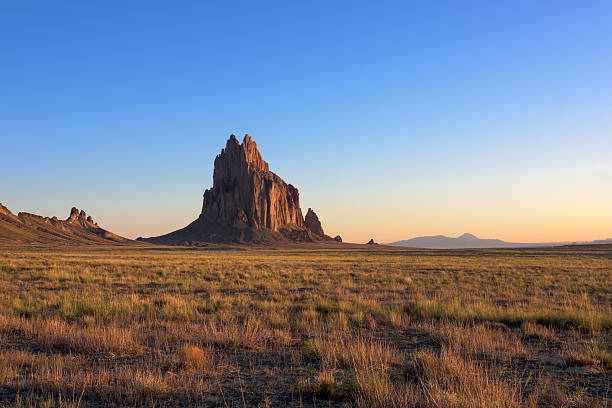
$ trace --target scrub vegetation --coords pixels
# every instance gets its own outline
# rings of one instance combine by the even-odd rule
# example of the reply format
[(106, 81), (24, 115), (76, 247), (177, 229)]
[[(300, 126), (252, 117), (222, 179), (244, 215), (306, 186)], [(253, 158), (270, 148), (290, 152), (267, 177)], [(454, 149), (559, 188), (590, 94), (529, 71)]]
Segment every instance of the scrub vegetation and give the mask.
[(0, 248), (0, 406), (82, 407), (87, 406), (352, 407), (598, 407), (612, 406), (612, 247), (594, 246), (547, 249), (505, 250), (401, 250), (388, 248), (333, 250), (88, 247), (84, 248)]

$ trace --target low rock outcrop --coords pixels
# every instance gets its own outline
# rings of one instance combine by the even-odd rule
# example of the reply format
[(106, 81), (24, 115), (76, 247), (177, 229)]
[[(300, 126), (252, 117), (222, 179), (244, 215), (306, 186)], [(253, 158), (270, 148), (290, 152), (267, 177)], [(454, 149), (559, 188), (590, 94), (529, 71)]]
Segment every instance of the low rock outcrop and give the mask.
[(57, 217), (45, 217), (25, 212), (19, 212), (16, 217), (5, 207), (0, 204), (0, 242), (12, 243), (75, 244), (133, 243), (134, 241), (119, 236), (101, 228), (83, 211), (73, 207), (68, 218), (60, 221)]

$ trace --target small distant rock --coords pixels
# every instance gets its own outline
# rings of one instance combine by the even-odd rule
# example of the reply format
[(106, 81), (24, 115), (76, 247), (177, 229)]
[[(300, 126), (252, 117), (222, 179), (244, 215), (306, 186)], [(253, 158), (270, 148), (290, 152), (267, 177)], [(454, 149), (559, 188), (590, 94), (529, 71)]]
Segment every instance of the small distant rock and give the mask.
[(340, 235), (336, 235), (333, 239), (335, 240), (333, 241), (342, 242), (342, 239)]
[(320, 221), (318, 217), (314, 211), (310, 208), (309, 208), (305, 217), (304, 221), (306, 228), (310, 230), (314, 234), (320, 236), (324, 236), (324, 232)]
[(367, 243), (367, 245), (379, 245), (372, 239), (370, 239)]

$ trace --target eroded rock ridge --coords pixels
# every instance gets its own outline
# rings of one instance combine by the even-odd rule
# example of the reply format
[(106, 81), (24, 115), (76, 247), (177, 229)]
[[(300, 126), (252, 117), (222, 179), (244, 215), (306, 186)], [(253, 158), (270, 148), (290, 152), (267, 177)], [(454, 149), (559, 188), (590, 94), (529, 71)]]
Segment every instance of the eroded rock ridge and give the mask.
[(0, 242), (27, 243), (79, 244), (133, 243), (134, 241), (121, 237), (98, 226), (96, 222), (82, 210), (73, 207), (67, 219), (63, 220), (59, 219), (55, 216), (51, 217), (46, 217), (26, 212), (19, 212), (16, 216), (0, 203)]

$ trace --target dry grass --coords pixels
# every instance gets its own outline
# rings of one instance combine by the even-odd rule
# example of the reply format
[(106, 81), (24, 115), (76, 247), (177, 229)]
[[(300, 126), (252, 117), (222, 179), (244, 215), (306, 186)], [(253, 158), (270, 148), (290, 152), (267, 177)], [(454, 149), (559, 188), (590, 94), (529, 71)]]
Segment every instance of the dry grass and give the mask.
[(179, 376), (169, 371), (164, 371), (161, 366), (146, 361), (134, 362), (130, 364), (116, 364), (112, 367), (94, 364), (87, 364), (75, 356), (65, 355), (35, 353), (19, 350), (9, 350), (0, 353), (0, 371), (11, 374), (0, 385), (9, 385), (52, 400), (56, 399), (61, 395), (66, 396), (83, 394), (86, 400), (95, 400), (109, 404), (141, 405), (156, 401), (162, 401), (172, 396), (188, 395), (190, 393), (210, 392), (213, 386), (204, 379), (199, 377), (203, 369), (210, 370), (214, 369), (211, 355), (200, 356), (192, 354), (187, 364), (196, 371), (197, 376)]
[(26, 319), (19, 317), (9, 317), (0, 315), (0, 332), (9, 333), (33, 340), (41, 347), (50, 352), (55, 351), (71, 352), (87, 354), (105, 353), (114, 354), (128, 354), (137, 352), (140, 347), (133, 330), (118, 327), (114, 325), (105, 326), (81, 327), (58, 320)]
[(395, 384), (388, 376), (374, 370), (366, 369), (355, 373), (353, 399), (358, 407), (393, 408), (416, 406), (424, 401), (419, 399), (414, 387), (409, 384), (403, 383)]
[(410, 370), (410, 375), (417, 380), (424, 399), (430, 406), (441, 407), (521, 407), (522, 399), (521, 387), (519, 383), (505, 381), (492, 373), (488, 367), (469, 359), (466, 359), (451, 349), (444, 347), (440, 352), (422, 351), (416, 354), (413, 358)]
[(242, 324), (230, 324), (220, 325), (214, 322), (209, 323), (203, 327), (202, 340), (206, 343), (230, 349), (242, 348), (256, 350), (263, 350), (271, 345), (288, 345), (292, 340), (291, 335), (287, 330), (262, 328), (260, 324), (254, 319), (248, 319)]
[(202, 374), (205, 374), (214, 372), (215, 364), (215, 358), (213, 350), (209, 348), (204, 349), (198, 346), (190, 344), (185, 344), (182, 349), (182, 357), (186, 368)]
[(558, 342), (559, 338), (557, 334), (554, 329), (549, 328), (542, 325), (529, 322), (525, 322), (521, 327), (522, 332), (523, 336), (526, 340), (534, 340), (543, 343), (551, 343)]
[(569, 345), (563, 352), (562, 356), (566, 365), (570, 367), (581, 366), (601, 367), (605, 368), (612, 369), (612, 347), (610, 343), (600, 339), (593, 339), (581, 345)]
[(521, 340), (520, 336), (513, 332), (510, 332), (504, 329), (491, 329), (481, 325), (472, 325), (445, 323), (432, 325), (431, 330), (434, 340), (442, 346), (450, 349), (457, 353), (471, 357), (485, 357), (499, 359), (510, 359), (527, 358), (529, 354), (528, 350)]
[(607, 249), (503, 251), (321, 250), (297, 251), (213, 251), (193, 249), (41, 249), (6, 249), (0, 252), (0, 406), (56, 406), (60, 407), (98, 405), (137, 406), (304, 406), (419, 407), (610, 406), (612, 305), (612, 251)]
[(377, 340), (359, 337), (354, 338), (330, 336), (307, 339), (302, 346), (302, 350), (308, 357), (315, 358), (320, 362), (321, 369), (317, 373), (314, 381), (315, 389), (324, 395), (335, 397), (351, 396), (359, 406), (389, 407), (404, 406), (412, 394), (405, 392), (410, 388), (406, 385), (399, 386), (393, 383), (391, 377), (394, 371), (400, 370), (406, 359), (405, 354), (389, 345)]
[(302, 344), (302, 350), (308, 355), (318, 359), (323, 367), (332, 368), (350, 368), (359, 369), (367, 367), (374, 368), (381, 371), (387, 371), (392, 364), (399, 364), (404, 360), (405, 356), (384, 342), (360, 337), (336, 336), (330, 336), (325, 338), (321, 337), (308, 339)]

